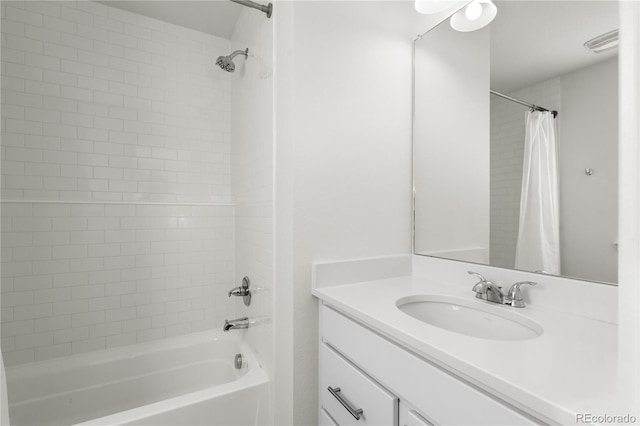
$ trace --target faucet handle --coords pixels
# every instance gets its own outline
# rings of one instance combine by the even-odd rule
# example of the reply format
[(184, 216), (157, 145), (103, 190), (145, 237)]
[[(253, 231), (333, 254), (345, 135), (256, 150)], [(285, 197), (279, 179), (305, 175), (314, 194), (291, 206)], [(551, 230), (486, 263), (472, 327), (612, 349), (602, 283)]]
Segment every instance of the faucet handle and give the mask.
[(484, 276), (479, 273), (472, 271), (468, 271), (467, 270), (468, 274), (477, 276), (482, 282), (486, 282), (489, 280), (486, 280)]
[(484, 299), (486, 296), (487, 287), (489, 283), (484, 276), (476, 272), (472, 271), (467, 271), (469, 275), (474, 275), (478, 277), (479, 281), (473, 286), (472, 291), (475, 292), (475, 297), (477, 298)]
[(248, 290), (242, 287), (236, 287), (229, 291), (228, 296), (228, 297), (235, 296), (244, 296), (248, 294)]
[(245, 306), (250, 306), (252, 294), (250, 288), (249, 290), (250, 284), (250, 280), (248, 276), (244, 276), (241, 286), (231, 289), (228, 294), (228, 297), (235, 296), (242, 296)]
[(521, 285), (529, 285), (533, 286), (537, 285), (537, 282), (527, 281), (520, 281), (522, 282), (517, 282), (513, 284), (510, 288), (508, 292), (508, 300), (512, 307), (516, 307), (521, 308), (525, 307), (524, 300), (523, 302), (521, 291)]

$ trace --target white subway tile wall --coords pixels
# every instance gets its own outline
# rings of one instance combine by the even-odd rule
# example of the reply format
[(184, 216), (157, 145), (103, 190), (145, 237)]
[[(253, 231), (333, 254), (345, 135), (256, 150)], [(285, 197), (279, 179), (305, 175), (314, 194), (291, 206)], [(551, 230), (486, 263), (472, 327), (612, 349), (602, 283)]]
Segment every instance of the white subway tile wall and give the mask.
[[(491, 96), (491, 105), (490, 194), (490, 265), (514, 269), (516, 248), (518, 233), (523, 160), (524, 162), (525, 120), (526, 107), (495, 96)], [(555, 78), (508, 94), (511, 96), (552, 109), (560, 110), (560, 78)]]
[(230, 83), (228, 75), (215, 68), (213, 58), (231, 47), (227, 40), (87, 1), (37, 2), (2, 1), (2, 125), (3, 195), (5, 199), (53, 200), (229, 202), (230, 198)]
[(2, 107), (2, 349), (6, 365), (14, 365), (219, 327), (223, 320), (236, 312), (226, 294), (234, 280), (234, 209), (230, 201), (230, 76), (214, 67), (213, 58), (231, 48), (227, 40), (87, 1), (2, 1), (1, 71)]
[(192, 332), (218, 327), (235, 310), (226, 295), (233, 282), (233, 206), (75, 204), (21, 203), (3, 203), (2, 210), (2, 348), (6, 363), (10, 365)]

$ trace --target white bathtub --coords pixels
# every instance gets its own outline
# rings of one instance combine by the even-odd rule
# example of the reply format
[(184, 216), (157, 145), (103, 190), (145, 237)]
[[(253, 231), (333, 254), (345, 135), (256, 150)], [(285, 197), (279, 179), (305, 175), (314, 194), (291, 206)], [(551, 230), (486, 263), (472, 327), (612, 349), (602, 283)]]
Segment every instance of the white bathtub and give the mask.
[[(10, 420), (12, 425), (159, 425), (252, 425), (263, 424), (267, 418), (266, 407), (268, 379), (249, 347), (239, 339), (238, 334), (210, 331), (153, 342), (8, 368), (7, 375)], [(242, 353), (246, 364), (239, 371), (233, 366), (236, 353)]]

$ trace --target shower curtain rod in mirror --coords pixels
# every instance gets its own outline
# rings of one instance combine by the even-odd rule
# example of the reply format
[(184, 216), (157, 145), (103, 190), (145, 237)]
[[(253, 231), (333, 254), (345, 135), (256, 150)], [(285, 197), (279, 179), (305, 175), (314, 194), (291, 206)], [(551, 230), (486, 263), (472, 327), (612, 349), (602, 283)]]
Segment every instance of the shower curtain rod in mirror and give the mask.
[[(539, 106), (534, 104), (528, 103), (519, 99), (505, 95), (499, 92), (490, 89), (490, 93), (508, 100), (528, 107), (534, 110), (541, 111), (549, 111), (548, 109)], [(558, 113), (558, 111), (553, 110), (555, 111), (550, 111), (553, 116), (555, 118), (557, 117)]]
[(229, 0), (231, 1), (238, 4), (252, 8), (257, 9), (263, 12), (267, 15), (267, 18), (270, 18), (272, 14), (273, 10), (273, 5), (272, 3), (268, 3), (268, 5), (263, 5), (250, 0)]

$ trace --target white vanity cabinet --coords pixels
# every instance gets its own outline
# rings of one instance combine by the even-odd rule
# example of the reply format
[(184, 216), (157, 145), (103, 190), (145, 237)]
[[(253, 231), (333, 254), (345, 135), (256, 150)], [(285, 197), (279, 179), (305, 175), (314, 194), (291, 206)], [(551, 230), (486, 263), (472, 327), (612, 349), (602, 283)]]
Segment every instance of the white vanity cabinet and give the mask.
[[(499, 400), (457, 378), (327, 306), (321, 305), (320, 379), (320, 424), (357, 425), (413, 426), (463, 424), (486, 425), (535, 425), (539, 423)], [(359, 409), (363, 410), (358, 421), (352, 413)], [(341, 389), (335, 396), (328, 387)]]

